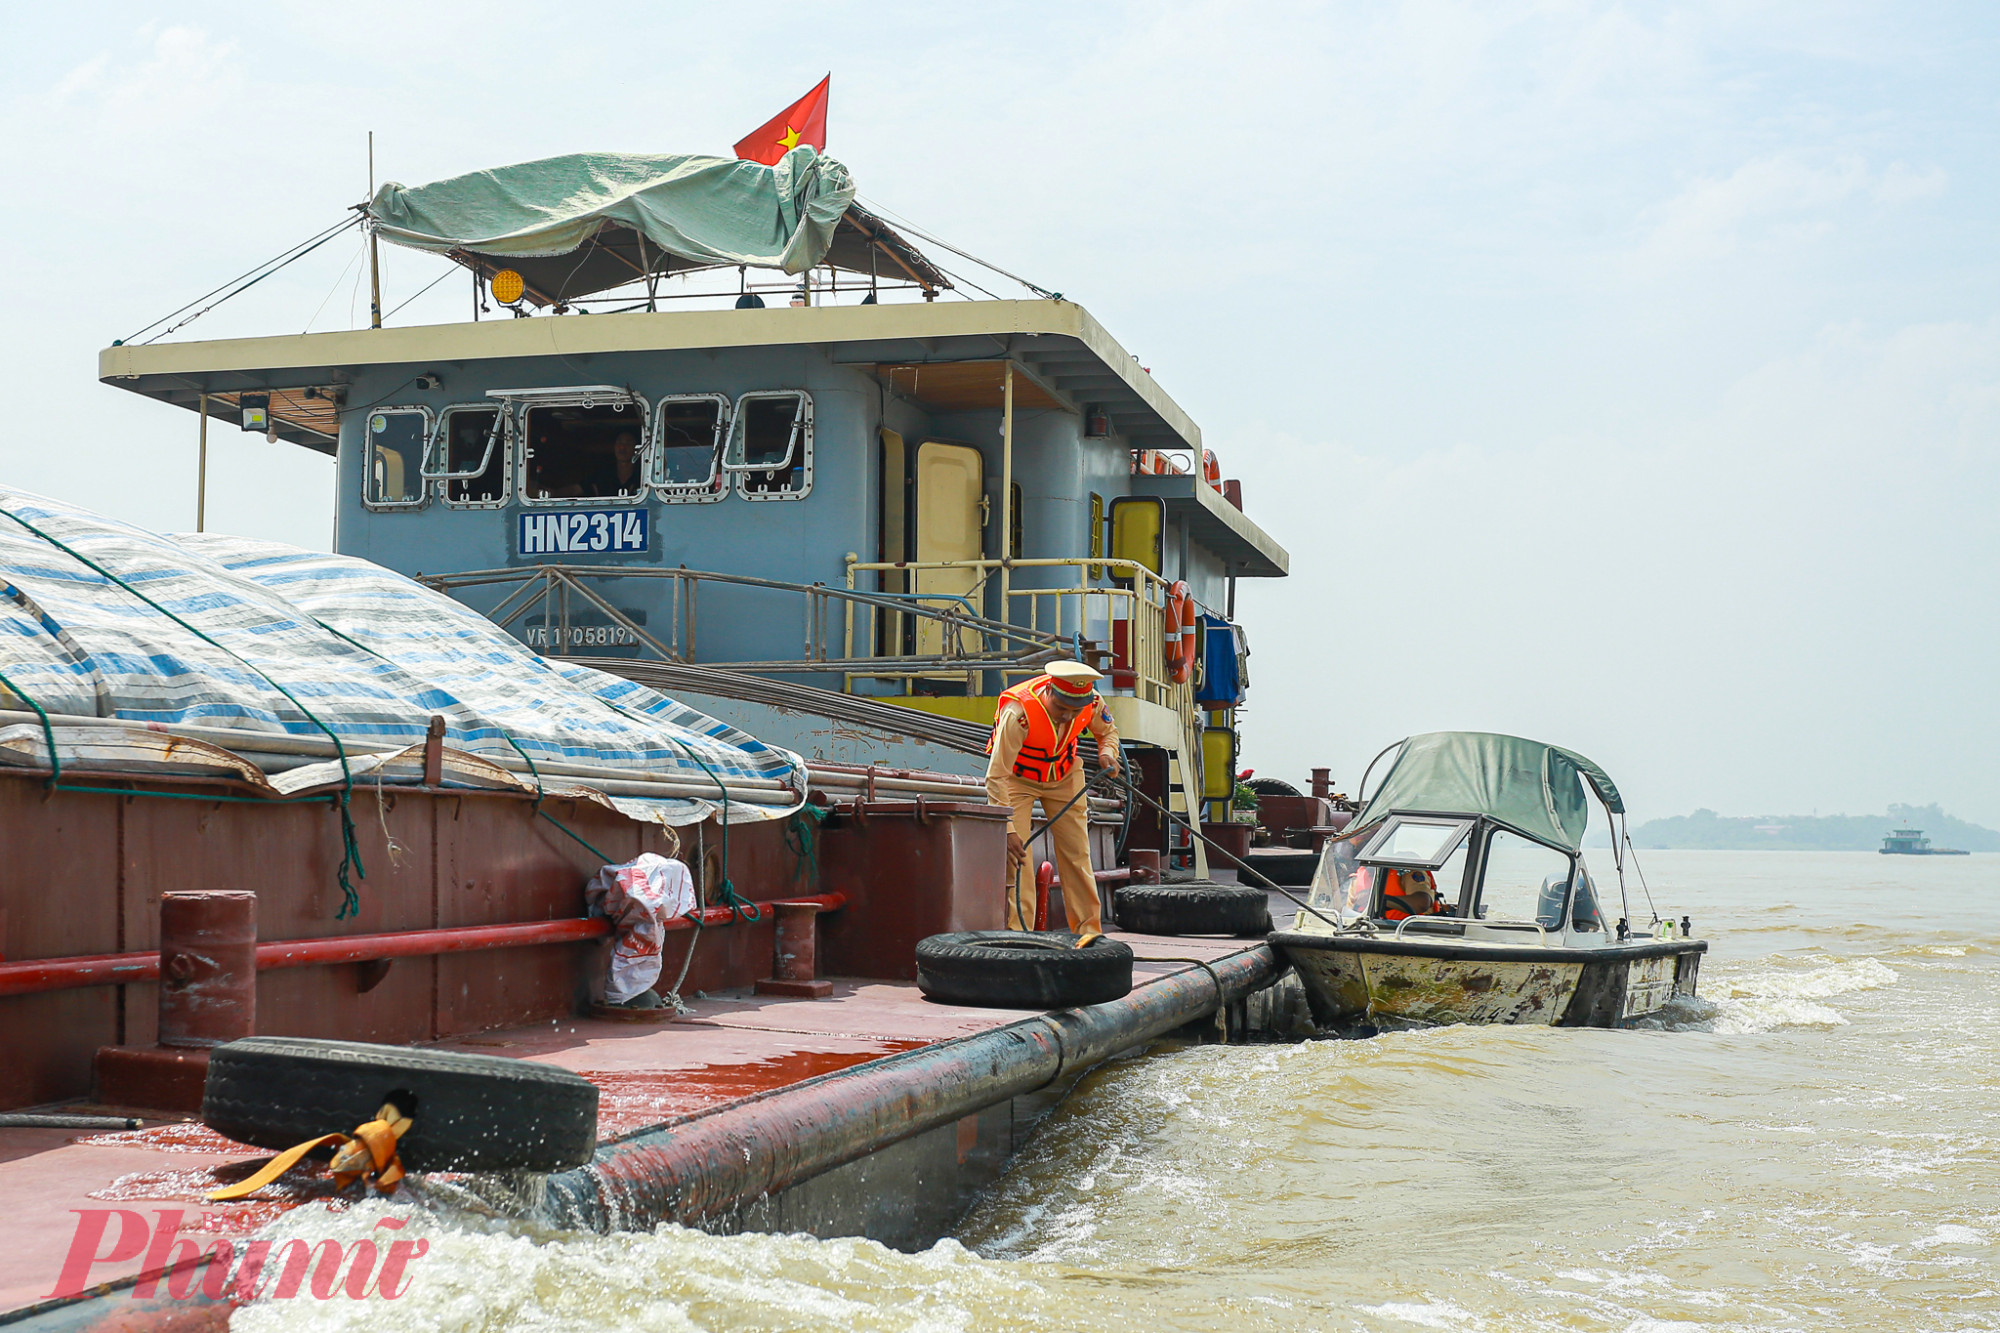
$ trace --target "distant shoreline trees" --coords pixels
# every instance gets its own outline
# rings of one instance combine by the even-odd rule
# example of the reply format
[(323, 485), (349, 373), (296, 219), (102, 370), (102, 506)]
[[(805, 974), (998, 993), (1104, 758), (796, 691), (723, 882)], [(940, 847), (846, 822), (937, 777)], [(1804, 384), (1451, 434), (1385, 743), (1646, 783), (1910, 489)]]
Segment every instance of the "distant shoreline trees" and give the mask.
[[(1920, 828), (1935, 846), (1956, 848), (1974, 852), (2000, 852), (2000, 832), (1947, 815), (1938, 804), (1925, 806), (1891, 805), (1885, 815), (1779, 816), (1728, 817), (1703, 808), (1688, 815), (1652, 819), (1633, 828), (1631, 836), (1635, 847), (1661, 849), (1874, 851), (1892, 828)], [(1609, 843), (1600, 828), (1589, 841), (1601, 846)]]

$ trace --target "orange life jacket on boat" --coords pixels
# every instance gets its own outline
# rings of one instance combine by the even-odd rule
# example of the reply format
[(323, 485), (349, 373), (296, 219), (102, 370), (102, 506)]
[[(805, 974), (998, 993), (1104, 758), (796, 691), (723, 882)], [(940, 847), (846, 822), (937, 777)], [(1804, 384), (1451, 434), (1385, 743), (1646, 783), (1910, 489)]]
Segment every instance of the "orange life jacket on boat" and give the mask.
[[(1386, 870), (1383, 891), (1385, 908), (1381, 919), (1392, 921), (1402, 920), (1415, 915), (1445, 915), (1448, 910), (1436, 888), (1434, 876), (1426, 876), (1433, 905), (1424, 913), (1413, 913), (1403, 908), (1389, 905), (1391, 900), (1408, 902), (1409, 898), (1403, 892), (1404, 872)], [(1412, 892), (1421, 891), (1418, 886), (1425, 886), (1426, 880), (1412, 880)]]
[(985, 751), (991, 754), (999, 736), (1000, 717), (1010, 701), (1020, 704), (1026, 717), (1028, 732), (1012, 768), (1014, 775), (1034, 782), (1053, 783), (1067, 777), (1077, 763), (1077, 742), (1102, 705), (1100, 700), (1094, 699), (1074, 717), (1060, 736), (1052, 717), (1040, 694), (1040, 689), (1052, 679), (1046, 674), (1025, 681), (1003, 692), (997, 703), (995, 724)]

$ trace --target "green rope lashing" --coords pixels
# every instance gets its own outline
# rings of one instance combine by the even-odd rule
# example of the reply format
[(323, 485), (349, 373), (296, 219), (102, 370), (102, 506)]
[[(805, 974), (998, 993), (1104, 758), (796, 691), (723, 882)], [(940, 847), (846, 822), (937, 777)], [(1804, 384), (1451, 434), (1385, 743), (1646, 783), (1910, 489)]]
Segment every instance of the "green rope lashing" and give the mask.
[(794, 882), (803, 881), (808, 890), (818, 885), (818, 858), (817, 839), (818, 827), (828, 813), (827, 809), (807, 803), (803, 805), (788, 818), (786, 828), (786, 844), (795, 857)]
[(717, 786), (722, 798), (721, 832), (722, 838), (722, 879), (719, 890), (723, 902), (730, 910), (734, 920), (755, 924), (763, 919), (762, 908), (737, 894), (729, 874), (729, 811), (730, 799), (727, 786), (698, 753), (685, 743), (670, 737), (704, 772)]
[[(760, 922), (764, 917), (761, 907), (738, 894), (729, 875), (729, 829), (730, 797), (728, 787), (696, 751), (677, 738), (669, 736), (669, 740), (685, 752), (716, 785), (721, 796), (722, 868), (722, 882), (719, 887), (720, 895), (736, 920), (752, 923)], [(640, 722), (653, 721), (611, 700), (593, 694), (595, 701), (621, 717)]]
[(0, 685), (27, 704), (39, 716), (44, 732), (45, 740), (49, 753), (52, 771), (46, 787), (52, 791), (58, 788), (61, 771), (61, 764), (55, 741), (51, 720), (45, 709), (3, 673), (0, 671)]
[(46, 785), (49, 790), (71, 793), (186, 800), (219, 803), (247, 803), (267, 806), (287, 803), (264, 797), (250, 797), (213, 794), (157, 791), (140, 788), (116, 788), (78, 785), (60, 782), (62, 769), (59, 752), (56, 746), (50, 716), (43, 707), (1, 671), (0, 686), (29, 706), (39, 716), (50, 756), (51, 775)]
[(604, 865), (620, 864), (617, 860), (598, 849), (543, 808), (544, 788), (537, 766), (524, 749), (509, 735), (503, 731), (501, 735), (526, 764), (535, 783), (536, 792), (533, 812), (549, 822), (562, 832), (594, 855)]
[(237, 796), (218, 794), (167, 792), (136, 788), (114, 788), (77, 785), (66, 783), (54, 790), (66, 793), (97, 794), (127, 797), (143, 797), (157, 799), (173, 799), (213, 803), (246, 803), (268, 807), (294, 803), (283, 799)]
[[(359, 910), (359, 899), (348, 877), (349, 864), (365, 879), (355, 825), (348, 808), (353, 780), (340, 739), (275, 679), (257, 671), (334, 741), (346, 781), (339, 797), (330, 799), (342, 813), (343, 859), (336, 878), (343, 891), (343, 904), (335, 919), (343, 919)], [(50, 789), (81, 793), (272, 805), (268, 798), (164, 792), (150, 790), (78, 786), (60, 783), (61, 765), (49, 713), (1, 671), (0, 684), (34, 711), (41, 721), (51, 764)], [(9, 518), (93, 569), (199, 637), (258, 671), (250, 662), (136, 591), (115, 575), (10, 512), (0, 509)], [(533, 811), (605, 864), (615, 864), (615, 860), (542, 808), (545, 788), (533, 758), (504, 730), (500, 735), (525, 763), (536, 786)], [(321, 629), (380, 660), (389, 661), (377, 651), (314, 617)], [(742, 901), (725, 879), (725, 898), (733, 907)], [(750, 905), (750, 921), (758, 919), (754, 905)], [(725, 868), (727, 861), (725, 832)]]
[(536, 812), (566, 835), (589, 851), (606, 866), (620, 864), (620, 862), (595, 847), (546, 811), (539, 810), (539, 796)]
[[(559, 830), (597, 857), (601, 862), (608, 865), (617, 863), (543, 808), (545, 789), (537, 766), (530, 755), (506, 731), (499, 731), (500, 736), (515, 752), (527, 767), (535, 785), (535, 797), (531, 812), (547, 820)], [(355, 648), (393, 666), (397, 665), (376, 650), (322, 620), (314, 618), (316, 623), (324, 630)]]
[(366, 872), (361, 860), (350, 805), (354, 779), (342, 739), (281, 683), (244, 657), (140, 591), (121, 577), (2, 506), (0, 513), (44, 542), (65, 553), (213, 647), (235, 658), (270, 684), (334, 743), (343, 774), (342, 790), (334, 800), (342, 825), (343, 859), (336, 876), (344, 898), (336, 919), (344, 919), (359, 912), (359, 898), (349, 878), (350, 865), (356, 876), (365, 879)]

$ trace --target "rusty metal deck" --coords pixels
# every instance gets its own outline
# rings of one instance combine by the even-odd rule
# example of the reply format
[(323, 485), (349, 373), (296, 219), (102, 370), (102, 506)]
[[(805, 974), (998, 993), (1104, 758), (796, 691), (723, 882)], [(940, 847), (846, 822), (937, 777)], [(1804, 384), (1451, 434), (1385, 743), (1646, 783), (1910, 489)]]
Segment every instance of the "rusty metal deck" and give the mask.
[[(610, 1139), (679, 1115), (708, 1110), (890, 1054), (999, 1029), (1027, 1017), (1027, 1011), (968, 1008), (930, 1003), (908, 982), (836, 981), (832, 999), (820, 1001), (759, 997), (742, 990), (700, 998), (689, 1017), (651, 1026), (583, 1018), (496, 1030), (440, 1044), (447, 1048), (544, 1061), (582, 1073), (600, 1086), (600, 1139)], [(98, 1133), (42, 1129), (0, 1129), (0, 1199), (12, 1241), (0, 1254), (0, 1314), (42, 1301), (53, 1294), (88, 1210), (127, 1209), (156, 1225), (161, 1210), (181, 1212), (179, 1235), (196, 1241), (243, 1235), (313, 1195), (273, 1187), (280, 1197), (210, 1205), (203, 1198), (233, 1166), (267, 1154), (223, 1141), (192, 1121), (156, 1121), (135, 1132)], [(1181, 959), (1218, 960), (1253, 947), (1246, 941), (1121, 935), (1138, 954), (1134, 988), (1199, 966)], [(93, 1265), (87, 1274), (91, 1285), (133, 1276), (160, 1258), (139, 1253)], [(119, 1229), (115, 1218), (98, 1252), (109, 1252)]]

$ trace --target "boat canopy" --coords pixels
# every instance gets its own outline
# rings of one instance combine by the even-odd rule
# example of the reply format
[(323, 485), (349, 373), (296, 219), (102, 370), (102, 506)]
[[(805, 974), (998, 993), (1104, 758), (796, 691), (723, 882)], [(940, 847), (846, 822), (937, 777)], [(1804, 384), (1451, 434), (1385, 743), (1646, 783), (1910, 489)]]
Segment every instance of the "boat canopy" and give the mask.
[(508, 267), (523, 275), (527, 299), (538, 305), (558, 304), (643, 279), (704, 268), (746, 265), (800, 274), (822, 263), (923, 287), (928, 295), (952, 285), (939, 270), (876, 216), (854, 203), (855, 186), (845, 165), (802, 144), (774, 165), (704, 155), (576, 153), (469, 173), (415, 187), (385, 183), (365, 207), (379, 237), (400, 245), (444, 255), (487, 277)]
[(1623, 813), (1622, 797), (1604, 769), (1576, 752), (1534, 741), (1492, 733), (1440, 732), (1410, 737), (1354, 826), (1363, 829), (1397, 810), (1483, 814), (1535, 837), (1576, 852), (1587, 825), (1587, 801), (1582, 784), (1586, 779), (1611, 813)]

